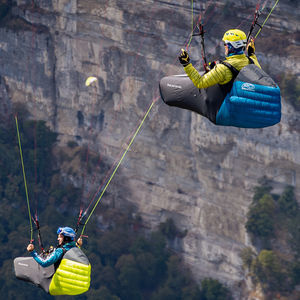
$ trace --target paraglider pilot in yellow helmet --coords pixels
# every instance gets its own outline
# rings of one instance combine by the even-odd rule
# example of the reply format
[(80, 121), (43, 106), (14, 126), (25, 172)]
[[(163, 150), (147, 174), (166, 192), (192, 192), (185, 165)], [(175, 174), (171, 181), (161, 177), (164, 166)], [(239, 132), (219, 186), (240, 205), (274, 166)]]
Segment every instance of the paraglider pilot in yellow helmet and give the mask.
[[(224, 44), (226, 60), (224, 61), (231, 65), (239, 71), (244, 67), (250, 63), (251, 63), (248, 59), (249, 56), (256, 66), (260, 67), (255, 52), (254, 40), (252, 39), (248, 45), (247, 50), (248, 52), (248, 57), (244, 53), (245, 48), (247, 39), (246, 34), (242, 30), (236, 29), (232, 29), (225, 32), (222, 40)], [(233, 77), (231, 70), (223, 64), (217, 64), (207, 73), (202, 76), (197, 71), (190, 62), (190, 58), (187, 52), (183, 48), (179, 57), (179, 61), (183, 66), (186, 73), (192, 81), (196, 87), (200, 89), (209, 87), (218, 84), (223, 85), (231, 81)]]
[[(183, 48), (179, 57), (179, 61), (183, 65), (186, 75), (178, 75), (166, 76), (160, 80), (159, 87), (162, 100), (168, 105), (177, 107), (195, 112), (207, 118), (216, 125), (223, 126), (232, 126), (240, 128), (262, 128), (275, 125), (281, 120), (281, 100), (280, 89), (276, 83), (267, 73), (262, 70), (255, 54), (254, 39), (250, 39), (250, 41), (247, 46), (247, 35), (242, 31), (238, 29), (231, 29), (225, 32), (222, 40), (224, 44), (224, 48), (226, 59), (217, 63), (207, 66), (205, 57), (203, 36), (204, 32), (202, 26), (198, 35), (202, 35), (202, 44), (204, 64), (206, 73), (202, 75), (196, 70), (190, 62), (190, 58), (187, 52)], [(247, 47), (247, 56), (243, 53), (246, 47)]]

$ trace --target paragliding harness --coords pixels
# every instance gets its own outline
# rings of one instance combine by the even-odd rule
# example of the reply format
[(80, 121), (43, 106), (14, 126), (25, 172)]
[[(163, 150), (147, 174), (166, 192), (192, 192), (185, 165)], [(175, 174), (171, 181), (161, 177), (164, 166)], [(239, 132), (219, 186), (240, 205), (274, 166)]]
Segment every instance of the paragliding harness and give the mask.
[[(261, 128), (273, 125), (281, 121), (281, 101), (280, 90), (276, 83), (261, 69), (255, 65), (252, 59), (248, 57), (250, 64), (246, 66), (239, 71), (227, 62), (220, 62), (231, 70), (233, 77), (231, 81), (223, 85), (217, 84), (208, 88), (199, 90), (192, 82), (187, 75), (175, 75), (162, 78), (159, 85), (161, 97), (164, 102), (170, 106), (174, 106), (193, 111), (208, 118), (212, 122), (217, 125), (228, 126), (232, 126), (244, 128)], [(204, 42), (204, 33), (203, 24), (198, 25), (198, 33), (194, 34), (201, 36), (202, 55), (204, 71), (208, 73), (209, 69), (205, 55)], [(247, 41), (248, 41), (256, 24), (260, 26), (260, 31), (270, 14), (268, 16), (262, 26), (257, 23), (260, 11), (256, 8), (253, 22), (249, 31)], [(272, 9), (276, 6), (278, 0)]]
[(54, 295), (76, 295), (81, 294), (88, 291), (90, 284), (91, 266), (88, 259), (84, 253), (77, 247), (74, 247), (67, 251), (65, 249), (64, 254), (53, 276), (49, 286), (49, 294)]
[(160, 89), (161, 97), (166, 104), (193, 111), (208, 118), (212, 122), (217, 125), (228, 126), (233, 126), (243, 128), (261, 128), (274, 125), (280, 121), (281, 115), (281, 104), (280, 89), (272, 79), (260, 68), (250, 61), (250, 64), (239, 71), (226, 62), (220, 62), (230, 69), (233, 74), (232, 80), (226, 84), (222, 85), (218, 84), (204, 89), (198, 89), (193, 83), (187, 75), (175, 75), (162, 78), (160, 82)]
[(229, 68), (233, 74), (233, 79), (223, 88), (226, 95), (220, 106), (217, 109), (215, 125), (232, 126), (246, 128), (261, 128), (274, 125), (280, 121), (281, 117), (281, 101), (280, 90), (276, 83), (272, 80), (270, 76), (257, 66), (254, 63), (252, 59), (248, 57), (250, 64), (246, 66), (239, 72), (232, 66), (225, 62), (220, 62)]
[(68, 250), (62, 247), (64, 253), (62, 259), (55, 263), (55, 264), (45, 268), (41, 266), (31, 257), (19, 257), (14, 259), (14, 269), (16, 277), (21, 280), (30, 282), (37, 286), (41, 287), (43, 290), (51, 295), (79, 295), (89, 290), (90, 282), (91, 266), (87, 257), (78, 247), (74, 247)]

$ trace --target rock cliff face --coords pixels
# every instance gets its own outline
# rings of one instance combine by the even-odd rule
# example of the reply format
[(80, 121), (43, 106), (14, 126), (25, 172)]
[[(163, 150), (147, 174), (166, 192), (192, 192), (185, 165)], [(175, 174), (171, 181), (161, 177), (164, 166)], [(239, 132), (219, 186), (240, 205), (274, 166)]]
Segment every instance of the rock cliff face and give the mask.
[[(191, 265), (196, 278), (211, 276), (233, 286), (244, 279), (238, 251), (250, 243), (244, 227), (247, 210), (253, 194), (253, 188), (263, 175), (273, 179), (276, 191), (280, 192), (286, 184), (294, 185), (299, 200), (300, 188), (300, 161), (299, 114), (283, 100), (283, 114), (281, 123), (270, 128), (256, 130), (218, 127), (200, 116), (190, 112), (165, 106), (159, 98), (158, 83), (162, 76), (183, 73), (176, 59), (179, 51), (188, 40), (191, 27), (191, 2), (182, 0), (172, 1), (131, 0), (80, 0), (32, 1), (18, 0), (8, 11), (1, 21), (0, 34), (0, 97), (7, 110), (14, 103), (25, 103), (33, 118), (46, 120), (50, 127), (58, 132), (61, 146), (72, 140), (103, 154), (112, 163), (121, 151), (125, 150), (130, 136), (140, 123), (150, 104), (155, 103), (139, 134), (109, 188), (110, 193), (103, 201), (114, 201), (116, 205), (122, 205), (123, 201), (133, 203), (151, 228), (171, 216), (181, 230), (187, 229), (187, 235), (176, 249), (182, 252), (187, 263)], [(299, 70), (299, 45), (297, 38), (299, 12), (290, 8), (297, 5), (294, 1), (281, 1), (268, 22), (257, 41), (258, 54), (261, 62), (271, 70), (273, 74), (283, 69)], [(227, 2), (194, 1), (193, 12), (196, 21), (200, 14), (207, 24), (207, 51), (214, 56), (219, 55), (220, 50), (217, 46), (225, 29), (239, 26), (247, 32), (255, 6), (255, 1)], [(189, 49), (193, 59), (200, 60), (199, 42), (194, 38)], [(280, 45), (283, 35), (286, 41), (280, 49), (268, 48), (271, 35)], [(86, 77), (92, 75), (98, 78), (97, 84), (87, 88), (84, 84)], [(269, 54), (261, 53), (258, 49), (267, 49)], [(266, 11), (273, 4), (268, 1)]]

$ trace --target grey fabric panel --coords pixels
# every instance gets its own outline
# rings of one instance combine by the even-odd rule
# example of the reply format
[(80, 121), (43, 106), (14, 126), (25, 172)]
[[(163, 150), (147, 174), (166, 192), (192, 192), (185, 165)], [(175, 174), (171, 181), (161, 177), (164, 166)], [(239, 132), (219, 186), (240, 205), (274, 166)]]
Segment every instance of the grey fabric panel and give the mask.
[(235, 81), (249, 82), (250, 83), (262, 85), (266, 86), (275, 87), (277, 86), (273, 79), (266, 73), (261, 69), (254, 64), (250, 64), (250, 65), (245, 66), (240, 72), (236, 78)]
[[(169, 106), (174, 106), (193, 111), (201, 115), (206, 117), (216, 125), (216, 116), (226, 96), (226, 94), (230, 92), (232, 88), (233, 80), (223, 86), (218, 84), (205, 89), (199, 90), (192, 82), (187, 75), (175, 75), (162, 78), (159, 84), (159, 87), (162, 100)], [(249, 64), (240, 71), (234, 81), (238, 81), (273, 87), (278, 87), (270, 76), (254, 64)]]
[(205, 100), (206, 94), (204, 90), (199, 90), (192, 82), (187, 75), (175, 75), (162, 78), (159, 85), (161, 97), (164, 102), (168, 105), (177, 107), (193, 111), (205, 116), (206, 116), (207, 112), (207, 108), (205, 104)]
[(161, 96), (164, 102), (169, 105), (192, 110), (197, 112), (202, 111), (201, 101), (197, 101), (198, 98), (202, 98), (200, 91), (194, 85), (187, 75), (175, 75), (162, 78), (159, 85), (160, 87)]
[(205, 99), (206, 112), (205, 116), (211, 121), (215, 124), (216, 122), (216, 115), (225, 98), (227, 93), (231, 90), (232, 86), (232, 82), (228, 82), (230, 83), (221, 86), (221, 85), (217, 84), (206, 89), (200, 91), (205, 91), (206, 94)]
[(44, 268), (37, 263), (32, 257), (19, 257), (14, 259), (14, 269), (15, 275), (18, 279), (30, 282), (40, 287), (46, 291), (47, 292), (49, 292), (49, 286), (53, 275), (55, 271), (53, 265), (48, 267)]
[(224, 99), (228, 90), (229, 91), (232, 85), (230, 82), (230, 87), (227, 90), (227, 85), (225, 86), (216, 85), (205, 89), (198, 89), (193, 83), (187, 75), (175, 75), (162, 78), (159, 84), (160, 92), (162, 100), (169, 106), (174, 106), (185, 109), (193, 111), (201, 115), (206, 117), (215, 124), (216, 118), (216, 114)]
[(77, 247), (74, 247), (67, 251), (67, 252), (63, 257), (63, 259), (68, 259), (77, 262), (87, 265), (89, 265), (89, 261), (87, 257), (83, 252), (82, 250)]

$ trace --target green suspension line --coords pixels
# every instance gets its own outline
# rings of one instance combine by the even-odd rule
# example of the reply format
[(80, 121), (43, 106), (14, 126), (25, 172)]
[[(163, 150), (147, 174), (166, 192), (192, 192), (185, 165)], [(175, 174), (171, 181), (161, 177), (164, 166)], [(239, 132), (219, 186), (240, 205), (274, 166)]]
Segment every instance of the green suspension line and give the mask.
[(32, 218), (30, 210), (30, 206), (29, 201), (28, 192), (26, 178), (24, 165), (22, 151), (21, 143), (19, 129), (17, 116), (15, 115), (16, 126), (17, 132), (18, 141), (20, 156), (22, 167), (23, 176), (24, 182), (25, 192), (26, 196), (28, 213), (29, 217), (30, 227), (30, 242), (34, 241), (33, 240), (33, 233)]

